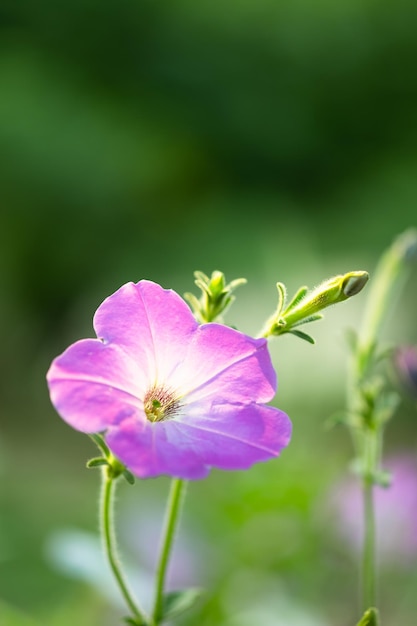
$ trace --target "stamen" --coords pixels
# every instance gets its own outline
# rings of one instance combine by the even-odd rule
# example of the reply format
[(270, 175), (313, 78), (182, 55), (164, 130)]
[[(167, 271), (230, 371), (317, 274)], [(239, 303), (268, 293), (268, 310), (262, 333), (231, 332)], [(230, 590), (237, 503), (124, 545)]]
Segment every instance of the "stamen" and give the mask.
[(164, 421), (173, 418), (179, 407), (179, 402), (172, 391), (164, 387), (160, 386), (151, 388), (146, 394), (144, 400), (144, 408), (148, 421), (155, 422)]

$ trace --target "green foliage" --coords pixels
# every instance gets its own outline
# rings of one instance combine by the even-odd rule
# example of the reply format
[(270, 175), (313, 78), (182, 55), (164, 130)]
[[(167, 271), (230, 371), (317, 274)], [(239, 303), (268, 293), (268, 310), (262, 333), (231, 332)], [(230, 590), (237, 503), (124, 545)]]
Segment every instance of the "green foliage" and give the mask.
[(197, 588), (189, 588), (184, 590), (170, 592), (165, 594), (163, 600), (162, 612), (163, 620), (170, 620), (192, 607), (201, 596), (204, 590)]
[(368, 610), (367, 610), (357, 626), (378, 626), (379, 622), (378, 617), (378, 613), (376, 609), (372, 608)]

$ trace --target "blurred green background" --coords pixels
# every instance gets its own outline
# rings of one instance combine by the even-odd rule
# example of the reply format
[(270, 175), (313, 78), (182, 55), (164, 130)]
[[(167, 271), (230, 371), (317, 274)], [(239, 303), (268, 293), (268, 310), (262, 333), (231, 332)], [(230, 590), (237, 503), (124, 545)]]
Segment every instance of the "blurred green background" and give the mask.
[[(65, 0), (55, 4), (49, 0), (3, 0), (0, 9), (0, 318), (2, 333), (0, 396), (0, 622), (2, 626), (114, 626), (125, 612), (111, 596), (96, 550), (98, 472), (85, 470), (85, 461), (96, 453), (90, 441), (61, 422), (49, 402), (44, 376), (51, 360), (74, 340), (92, 334), (91, 319), (98, 304), (123, 283), (148, 278), (182, 293), (193, 289), (193, 270), (223, 270), (228, 278), (247, 277), (226, 321), (254, 335), (275, 306), (275, 282), (283, 281), (291, 292), (303, 284), (313, 286), (332, 275), (362, 268), (372, 273), (382, 252), (399, 232), (417, 223), (417, 4), (404, 0), (375, 2), (354, 0), (233, 1)], [(178, 625), (352, 626), (358, 614), (358, 558), (341, 539), (326, 506), (328, 492), (345, 477), (352, 450), (344, 429), (325, 430), (325, 421), (344, 405), (347, 352), (344, 331), (359, 324), (367, 291), (326, 313), (326, 319), (310, 329), (317, 340), (315, 347), (288, 336), (271, 345), (280, 385), (276, 401), (294, 420), (293, 442), (281, 458), (243, 473), (213, 473), (206, 481), (190, 485), (177, 554), (171, 583), (206, 585), (209, 593)], [(141, 587), (145, 590), (153, 564), (145, 548), (154, 553), (169, 481), (162, 478), (119, 488), (118, 515), (121, 548), (141, 569)], [(384, 626), (414, 626), (417, 611), (415, 560), (410, 563), (382, 563), (380, 584)], [(417, 343), (415, 271), (385, 330), (383, 339), (393, 343)], [(406, 396), (386, 438), (387, 453), (416, 452), (416, 407)]]

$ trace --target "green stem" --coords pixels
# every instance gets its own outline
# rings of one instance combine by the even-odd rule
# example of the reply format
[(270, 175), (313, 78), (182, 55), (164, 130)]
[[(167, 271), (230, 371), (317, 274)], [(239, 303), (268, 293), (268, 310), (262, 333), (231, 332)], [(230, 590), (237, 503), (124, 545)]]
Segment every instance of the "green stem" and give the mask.
[(133, 616), (137, 621), (138, 625), (146, 625), (147, 621), (143, 614), (134, 601), (129, 591), (123, 576), (117, 554), (116, 543), (113, 528), (113, 509), (114, 487), (116, 480), (111, 475), (107, 466), (103, 471), (103, 481), (101, 506), (102, 524), (102, 528), (105, 550), (108, 561), (119, 588)]
[(172, 479), (171, 488), (167, 506), (164, 531), (163, 536), (156, 574), (154, 605), (152, 616), (152, 626), (159, 626), (161, 618), (163, 597), (168, 563), (171, 553), (176, 529), (178, 524), (180, 511), (184, 493), (185, 482), (180, 479)]
[(364, 524), (365, 522), (362, 570), (363, 598), (363, 611), (376, 605), (375, 551), (375, 523), (374, 500), (374, 486), (371, 481), (364, 481), (363, 490), (364, 514)]
[(417, 230), (409, 229), (397, 237), (381, 257), (368, 293), (367, 305), (359, 336), (357, 369), (360, 377), (365, 374), (372, 356), (372, 350), (384, 323), (392, 312), (394, 303), (398, 298), (407, 278), (417, 254)]
[(375, 474), (377, 470), (379, 462), (379, 440), (380, 433), (374, 430), (368, 430), (364, 432), (364, 446), (363, 450), (364, 462), (364, 472), (362, 482), (364, 525), (363, 549), (362, 562), (362, 597), (364, 611), (372, 607), (376, 606), (376, 528), (374, 502)]

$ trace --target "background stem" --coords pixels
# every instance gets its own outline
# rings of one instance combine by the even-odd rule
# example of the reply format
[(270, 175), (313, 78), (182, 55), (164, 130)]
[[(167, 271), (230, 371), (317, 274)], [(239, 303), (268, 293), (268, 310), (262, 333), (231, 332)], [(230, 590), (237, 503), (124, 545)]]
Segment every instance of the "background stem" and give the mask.
[(376, 566), (375, 559), (376, 555), (375, 544), (375, 522), (374, 499), (374, 486), (370, 480), (365, 480), (363, 486), (364, 520), (364, 539), (362, 569), (362, 591), (363, 597), (362, 602), (364, 611), (376, 605), (376, 583), (375, 572)]

